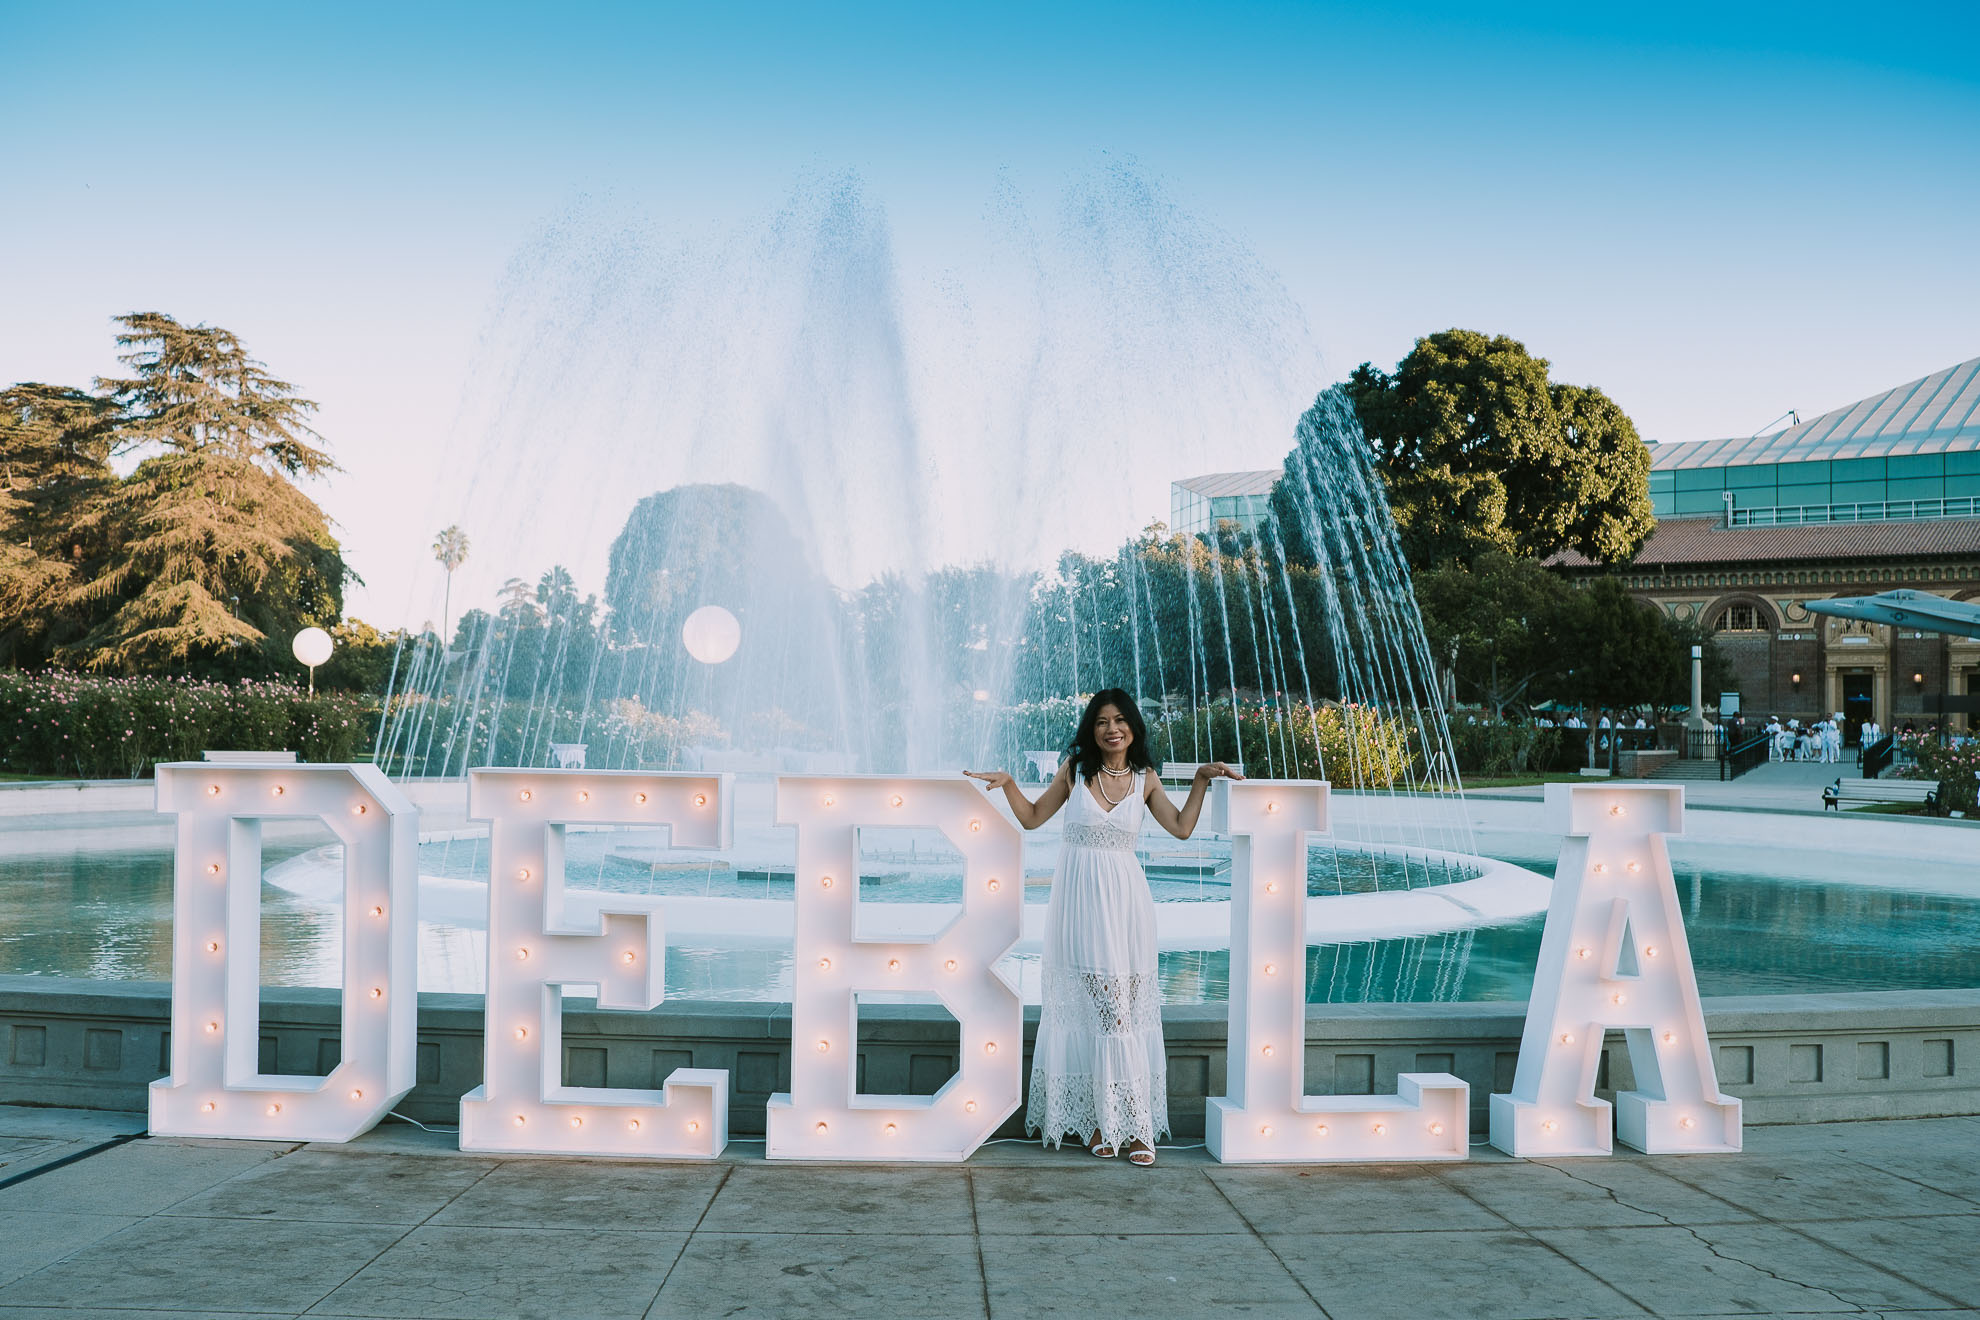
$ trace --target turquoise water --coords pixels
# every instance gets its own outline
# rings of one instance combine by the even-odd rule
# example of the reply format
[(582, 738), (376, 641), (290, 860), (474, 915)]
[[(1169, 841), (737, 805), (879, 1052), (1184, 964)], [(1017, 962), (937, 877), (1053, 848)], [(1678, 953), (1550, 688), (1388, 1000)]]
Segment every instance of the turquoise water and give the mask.
[[(1980, 987), (1980, 898), (1920, 890), (1792, 880), (1680, 865), (1676, 876), (1701, 987), (1705, 995)], [(155, 981), (170, 979), (172, 861), (167, 851), (22, 855), (0, 862), (0, 972)], [(1312, 947), (1307, 958), (1310, 1002), (1525, 999), (1543, 921), (1536, 918), (1457, 934)], [(264, 886), (261, 974), (268, 985), (335, 985), (340, 915)], [(667, 994), (690, 999), (773, 999), (789, 982), (789, 954), (781, 950), (669, 947)], [(422, 922), (421, 988), (475, 991), (485, 974), (478, 933)], [(1228, 996), (1228, 954), (1220, 952), (1173, 952), (1160, 959), (1165, 998), (1172, 1003), (1219, 1002)], [(867, 897), (938, 899), (946, 896), (947, 876), (906, 873), (904, 878), (862, 877)], [(1154, 881), (1165, 898), (1217, 897), (1222, 878), (1214, 874)], [(773, 896), (777, 875), (730, 875), (720, 881), (747, 897)], [(1317, 855), (1310, 883), (1315, 892), (1333, 892), (1333, 862)], [(650, 863), (619, 877), (628, 891), (657, 882)], [(311, 846), (269, 844), (265, 860), (270, 866)], [(670, 872), (661, 878), (671, 892), (696, 892)], [(473, 873), (473, 851), (459, 847), (461, 874)]]

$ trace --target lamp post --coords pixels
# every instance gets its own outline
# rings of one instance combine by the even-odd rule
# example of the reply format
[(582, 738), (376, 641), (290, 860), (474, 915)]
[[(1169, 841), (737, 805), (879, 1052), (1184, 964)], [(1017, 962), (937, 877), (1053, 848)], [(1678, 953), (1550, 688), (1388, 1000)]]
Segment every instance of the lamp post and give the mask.
[(297, 660), (309, 668), (309, 696), (314, 697), (314, 668), (328, 661), (334, 649), (333, 638), (321, 628), (309, 627), (297, 633), (292, 642), (292, 652)]
[(1708, 729), (1710, 725), (1704, 714), (1702, 704), (1702, 645), (1692, 645), (1691, 650), (1691, 708), (1685, 723), (1687, 729), (1697, 731)]

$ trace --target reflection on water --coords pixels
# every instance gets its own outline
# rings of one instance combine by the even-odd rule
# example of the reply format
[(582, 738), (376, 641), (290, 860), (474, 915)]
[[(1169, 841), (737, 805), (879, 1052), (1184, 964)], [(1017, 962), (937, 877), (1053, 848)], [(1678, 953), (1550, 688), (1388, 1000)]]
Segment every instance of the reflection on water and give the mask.
[[(1797, 881), (1679, 868), (1678, 885), (1702, 990), (1709, 995), (1980, 986), (1980, 898)], [(13, 857), (0, 864), (0, 972), (157, 981), (171, 977), (171, 857), (167, 851)], [(1543, 923), (1537, 918), (1471, 932), (1310, 948), (1306, 965), (1309, 1002), (1354, 1002), (1525, 999)], [(261, 978), (266, 985), (336, 985), (341, 913), (263, 886)], [(791, 955), (782, 950), (668, 947), (666, 994), (696, 1001), (788, 999)], [(428, 991), (480, 992), (486, 974), (484, 933), (421, 922), (419, 986)], [(1166, 952), (1159, 960), (1164, 996), (1171, 1003), (1221, 1002), (1229, 993), (1227, 952)], [(659, 892), (683, 892), (680, 875), (656, 877), (651, 860), (614, 873), (611, 853), (591, 858), (593, 884), (573, 870), (572, 884), (603, 888), (661, 885)], [(886, 898), (940, 899), (948, 880), (916, 865), (879, 882)], [(747, 897), (778, 896), (772, 886), (788, 880), (703, 863), (706, 885), (731, 884)], [(1212, 897), (1223, 877), (1208, 874), (1154, 882), (1174, 888), (1173, 897)], [(474, 875), (475, 850), (463, 839), (448, 860), (449, 871)], [(317, 845), (291, 840), (265, 849), (268, 866)], [(1015, 977), (1035, 994), (1036, 962), (1013, 958)]]

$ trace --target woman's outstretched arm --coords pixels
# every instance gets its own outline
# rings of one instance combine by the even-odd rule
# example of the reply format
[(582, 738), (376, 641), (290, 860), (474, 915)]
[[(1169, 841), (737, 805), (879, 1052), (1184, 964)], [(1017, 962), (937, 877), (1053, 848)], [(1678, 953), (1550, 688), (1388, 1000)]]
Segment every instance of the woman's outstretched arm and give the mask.
[(1180, 810), (1173, 804), (1154, 771), (1145, 772), (1144, 792), (1150, 813), (1164, 829), (1177, 838), (1186, 839), (1191, 836), (1197, 823), (1209, 783), (1216, 778), (1225, 777), (1241, 780), (1243, 776), (1224, 763), (1208, 763), (1198, 767), (1193, 777), (1189, 795)]
[(1007, 802), (1020, 825), (1027, 830), (1034, 830), (1048, 821), (1067, 802), (1071, 788), (1071, 765), (1069, 761), (1064, 765), (1036, 802), (1026, 799), (1011, 774), (1000, 771), (979, 772), (966, 770), (964, 775), (984, 782), (988, 789), (1002, 789)]

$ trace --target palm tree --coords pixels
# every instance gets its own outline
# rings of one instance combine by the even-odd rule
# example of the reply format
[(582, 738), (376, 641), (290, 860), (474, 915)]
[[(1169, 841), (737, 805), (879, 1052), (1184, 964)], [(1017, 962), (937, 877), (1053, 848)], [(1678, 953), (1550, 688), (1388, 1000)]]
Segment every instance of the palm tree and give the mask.
[(458, 524), (450, 526), (439, 533), (432, 547), (436, 559), (442, 564), (446, 574), (446, 586), (443, 596), (443, 624), (440, 636), (443, 650), (449, 642), (451, 579), (454, 571), (464, 562), (469, 550), (469, 541)]

